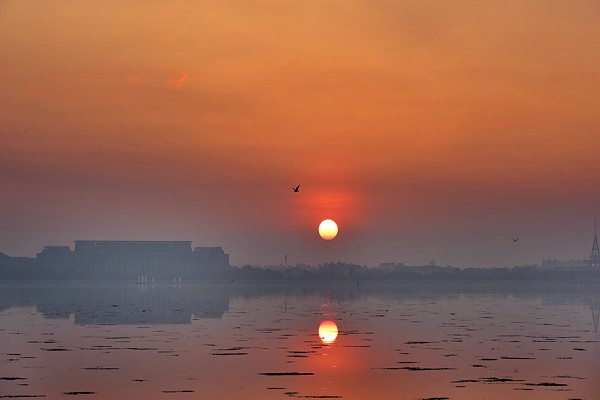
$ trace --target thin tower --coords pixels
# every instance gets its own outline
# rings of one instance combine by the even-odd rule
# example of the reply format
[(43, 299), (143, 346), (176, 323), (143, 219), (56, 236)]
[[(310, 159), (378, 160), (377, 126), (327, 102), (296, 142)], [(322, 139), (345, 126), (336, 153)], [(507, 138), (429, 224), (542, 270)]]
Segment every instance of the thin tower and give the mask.
[(592, 267), (600, 267), (600, 250), (598, 244), (596, 225), (596, 214), (594, 219), (595, 223), (595, 232), (591, 254), (589, 262), (589, 266)]

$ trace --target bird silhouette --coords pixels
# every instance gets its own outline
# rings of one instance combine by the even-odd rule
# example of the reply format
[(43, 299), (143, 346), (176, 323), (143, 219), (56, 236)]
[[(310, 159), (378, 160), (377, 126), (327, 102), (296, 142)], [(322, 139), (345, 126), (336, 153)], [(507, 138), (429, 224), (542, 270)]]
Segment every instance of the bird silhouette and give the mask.
[(299, 189), (300, 185), (296, 186), (298, 187), (292, 188), (294, 192), (299, 192)]
[(516, 238), (511, 239), (514, 240), (512, 241), (516, 243), (519, 239), (519, 238), (514, 239)]

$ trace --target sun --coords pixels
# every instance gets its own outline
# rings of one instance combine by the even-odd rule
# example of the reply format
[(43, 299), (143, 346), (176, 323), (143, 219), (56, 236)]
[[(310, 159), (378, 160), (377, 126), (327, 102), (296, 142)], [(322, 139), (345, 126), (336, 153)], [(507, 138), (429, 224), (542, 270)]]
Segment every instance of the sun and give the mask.
[(328, 344), (332, 344), (336, 339), (338, 335), (338, 329), (337, 325), (334, 321), (330, 320), (326, 320), (321, 322), (320, 326), (318, 331), (319, 337), (323, 343)]
[(321, 222), (318, 229), (319, 234), (323, 239), (328, 240), (332, 240), (337, 236), (338, 232), (338, 227), (335, 221), (330, 219), (326, 219)]

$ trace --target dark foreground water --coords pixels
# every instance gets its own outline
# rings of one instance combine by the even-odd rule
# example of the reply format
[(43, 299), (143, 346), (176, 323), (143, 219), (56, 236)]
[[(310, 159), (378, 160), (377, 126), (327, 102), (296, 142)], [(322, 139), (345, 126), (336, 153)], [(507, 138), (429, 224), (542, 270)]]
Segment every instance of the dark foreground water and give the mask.
[(20, 285), (0, 284), (0, 398), (94, 399), (281, 399), (294, 398), (327, 399), (600, 399), (600, 334), (598, 330), (600, 286), (548, 287), (366, 285), (175, 285), (156, 286), (94, 285)]

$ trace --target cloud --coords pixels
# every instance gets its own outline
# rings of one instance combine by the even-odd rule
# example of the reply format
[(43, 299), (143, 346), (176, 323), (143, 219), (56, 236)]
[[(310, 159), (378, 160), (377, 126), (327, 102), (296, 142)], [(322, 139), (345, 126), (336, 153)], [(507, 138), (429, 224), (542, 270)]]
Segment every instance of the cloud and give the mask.
[(189, 74), (187, 73), (183, 73), (175, 77), (171, 78), (166, 81), (167, 86), (168, 86), (174, 89), (178, 89), (182, 87), (183, 85), (187, 80), (189, 76)]

